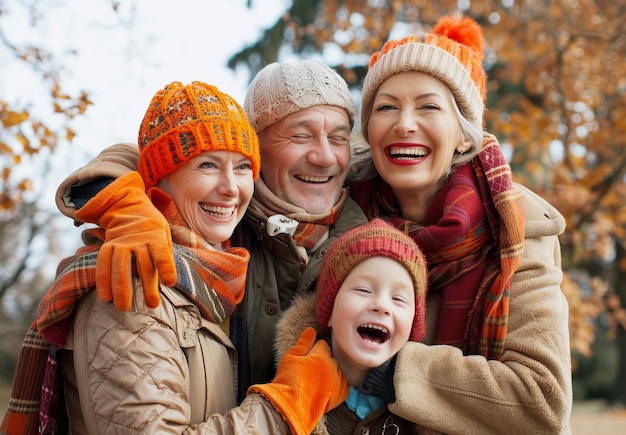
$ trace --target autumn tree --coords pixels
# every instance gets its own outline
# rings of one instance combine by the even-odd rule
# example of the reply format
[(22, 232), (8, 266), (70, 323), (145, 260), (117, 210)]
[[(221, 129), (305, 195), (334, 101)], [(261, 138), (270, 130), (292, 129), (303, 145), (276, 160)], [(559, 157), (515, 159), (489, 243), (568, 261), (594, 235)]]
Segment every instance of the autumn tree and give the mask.
[[(86, 91), (69, 92), (64, 85), (62, 61), (40, 47), (17, 41), (5, 25), (16, 12), (26, 13), (31, 26), (36, 28), (41, 18), (36, 2), (26, 0), (18, 2), (0, 2), (0, 56), (2, 60), (4, 85), (0, 91), (0, 228), (0, 344), (0, 376), (10, 377), (14, 360), (29, 323), (33, 317), (38, 299), (50, 283), (55, 271), (44, 266), (57, 263), (60, 253), (54, 216), (59, 214), (40, 206), (40, 193), (34, 188), (35, 182), (45, 183), (45, 174), (50, 172), (46, 162), (62, 143), (72, 143), (74, 135), (72, 125), (76, 118), (83, 115), (91, 104)], [(20, 71), (27, 71), (37, 78), (37, 86), (44, 90), (44, 95), (38, 94), (36, 102), (23, 95), (11, 96), (4, 93), (11, 87), (6, 75), (11, 66), (17, 66)], [(32, 167), (40, 168), (33, 172)]]
[[(54, 151), (62, 140), (71, 142), (75, 134), (70, 124), (76, 116), (83, 115), (91, 103), (85, 90), (74, 94), (65, 91), (62, 82), (62, 69), (57, 60), (48, 52), (39, 47), (26, 44), (21, 45), (12, 41), (11, 36), (6, 34), (0, 24), (0, 42), (6, 56), (26, 65), (40, 77), (42, 83), (47, 87), (49, 95), (49, 108), (46, 120), (31, 113), (32, 102), (24, 101), (17, 103), (4, 99), (0, 94), (0, 119), (3, 128), (0, 132), (0, 178), (2, 182), (0, 190), (0, 213), (15, 210), (16, 204), (24, 199), (24, 194), (31, 190), (32, 181), (29, 177), (20, 175), (16, 170), (26, 158), (32, 157), (45, 149)], [(35, 7), (29, 8), (32, 26), (36, 26), (40, 18)], [(0, 2), (0, 17), (12, 13)]]
[[(370, 54), (380, 49), (386, 40), (422, 30), (429, 31), (440, 16), (446, 14), (461, 14), (472, 17), (483, 27), (486, 43), (485, 67), (488, 74), (487, 129), (498, 137), (511, 164), (516, 180), (530, 187), (557, 207), (567, 219), (567, 228), (561, 238), (565, 276), (562, 288), (570, 304), (571, 347), (575, 354), (590, 357), (596, 332), (594, 320), (601, 316), (607, 319), (610, 333), (622, 336), (626, 321), (619, 296), (625, 301), (623, 277), (626, 272), (626, 155), (623, 151), (626, 138), (626, 3), (622, 0), (555, 0), (496, 1), (490, 0), (445, 0), (437, 2), (418, 0), (359, 1), (355, 0), (295, 0), (288, 11), (252, 45), (232, 56), (228, 63), (231, 69), (242, 63), (249, 67), (252, 75), (269, 62), (278, 60), (280, 51), (287, 49), (299, 57), (324, 57), (357, 91), (365, 73)], [(626, 385), (617, 399), (626, 404)], [(619, 349), (626, 350), (623, 339)], [(626, 365), (626, 354), (621, 359)]]

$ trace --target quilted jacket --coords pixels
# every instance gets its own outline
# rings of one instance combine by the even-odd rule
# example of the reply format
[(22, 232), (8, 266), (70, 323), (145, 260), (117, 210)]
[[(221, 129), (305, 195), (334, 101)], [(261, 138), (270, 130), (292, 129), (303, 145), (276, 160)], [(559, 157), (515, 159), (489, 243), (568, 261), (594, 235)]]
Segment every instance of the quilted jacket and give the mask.
[(119, 312), (112, 304), (102, 302), (93, 290), (78, 303), (73, 324), (62, 357), (62, 365), (72, 434), (248, 434), (289, 433), (287, 424), (272, 406), (258, 395), (251, 395), (236, 409), (235, 351), (229, 338), (219, 326), (202, 318), (198, 309), (190, 300), (173, 289), (161, 285), (161, 304), (155, 310), (145, 306), (139, 280), (135, 279), (134, 312)]

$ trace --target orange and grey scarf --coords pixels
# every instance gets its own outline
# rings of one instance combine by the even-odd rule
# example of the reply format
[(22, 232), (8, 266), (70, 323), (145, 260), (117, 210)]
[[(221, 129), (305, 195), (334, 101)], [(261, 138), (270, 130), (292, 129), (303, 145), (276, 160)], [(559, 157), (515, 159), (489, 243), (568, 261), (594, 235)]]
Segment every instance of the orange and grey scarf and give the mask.
[(453, 345), (463, 350), (465, 354), (480, 354), (489, 359), (500, 359), (503, 353), (508, 321), (508, 303), (512, 277), (521, 260), (524, 240), (525, 203), (521, 192), (513, 186), (510, 168), (493, 136), (487, 135), (480, 153), (472, 162), (457, 169), (445, 182), (432, 199), (423, 226), (401, 218), (399, 206), (391, 187), (380, 178), (354, 183), (350, 194), (370, 218), (383, 217), (412, 236), (426, 255), (429, 269), (429, 292), (438, 292), (441, 297), (435, 343)]
[(335, 223), (340, 217), (347, 195), (347, 190), (342, 190), (340, 197), (334, 206), (327, 213), (313, 214), (309, 213), (305, 210), (277, 197), (265, 184), (260, 177), (255, 183), (255, 191), (250, 206), (260, 212), (267, 217), (280, 214), (300, 222), (293, 237), (295, 243), (299, 246), (305, 248), (305, 252), (300, 252), (304, 266), (308, 260), (307, 252), (320, 244), (327, 237), (329, 226)]
[[(21, 347), (14, 376), (13, 387), (7, 411), (0, 426), (0, 434), (20, 435), (61, 433), (67, 424), (62, 391), (62, 382), (55, 352), (63, 347), (69, 331), (74, 308), (81, 298), (96, 287), (95, 272), (97, 254), (104, 237), (103, 229), (91, 229), (84, 232), (83, 239), (91, 244), (79, 249), (75, 255), (64, 260), (59, 264), (56, 280), (40, 302), (37, 314)], [(193, 301), (204, 318), (219, 324), (229, 317), (236, 305), (243, 298), (249, 253), (244, 248), (230, 248), (224, 251), (210, 250), (204, 240), (186, 227), (171, 198), (156, 188), (149, 191), (153, 201), (170, 223), (178, 277), (175, 287)]]

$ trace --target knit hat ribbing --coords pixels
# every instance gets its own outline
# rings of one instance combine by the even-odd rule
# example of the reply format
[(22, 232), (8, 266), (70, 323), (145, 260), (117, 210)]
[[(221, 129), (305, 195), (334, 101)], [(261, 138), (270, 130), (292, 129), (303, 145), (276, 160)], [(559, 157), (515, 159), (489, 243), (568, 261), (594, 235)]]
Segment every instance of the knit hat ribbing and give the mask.
[(232, 97), (219, 91), (216, 87), (199, 81), (184, 85), (179, 82), (172, 82), (156, 93), (152, 99), (140, 126), (138, 140), (140, 155), (138, 163), (138, 169), (148, 189), (190, 159), (203, 152), (221, 150), (238, 152), (250, 159), (255, 181), (260, 171), (260, 159), (257, 135), (249, 123), (242, 108)]
[(354, 102), (344, 79), (333, 69), (315, 60), (301, 60), (292, 62), (278, 63), (272, 63), (266, 66), (255, 76), (248, 89), (244, 102), (244, 109), (254, 129), (259, 133), (269, 126), (295, 112), (317, 105), (331, 105), (344, 108), (348, 113), (351, 127), (353, 126), (356, 111)]
[(316, 319), (318, 327), (323, 334), (330, 335), (328, 324), (333, 308), (336, 296), (344, 280), (357, 264), (369, 258), (379, 256), (388, 257), (401, 263), (408, 271), (412, 279), (415, 292), (415, 314), (409, 340), (414, 341), (420, 341), (425, 333), (425, 319), (424, 310), (427, 282), (427, 271), (426, 260), (418, 246), (408, 235), (392, 226), (381, 219), (375, 219), (368, 223), (348, 230), (332, 243), (325, 255), (322, 264), (316, 290)]
[(369, 68), (363, 83), (361, 112), (361, 128), (363, 137), (368, 140), (367, 130), (374, 98), (379, 87), (386, 79), (397, 73), (412, 71), (418, 71), (427, 73), (448, 84), (463, 115), (481, 131), (486, 97), (486, 74), (482, 65), (484, 44), (482, 31), (479, 25), (470, 18), (444, 16), (437, 22), (431, 34), (417, 33), (398, 40), (387, 41), (379, 52), (373, 54), (370, 59)]

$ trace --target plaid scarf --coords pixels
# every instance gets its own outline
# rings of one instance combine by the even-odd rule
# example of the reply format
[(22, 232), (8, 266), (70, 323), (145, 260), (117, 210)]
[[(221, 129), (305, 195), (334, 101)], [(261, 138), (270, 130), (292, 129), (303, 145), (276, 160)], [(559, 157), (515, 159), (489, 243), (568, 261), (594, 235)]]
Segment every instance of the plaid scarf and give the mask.
[(216, 324), (220, 324), (230, 317), (236, 306), (243, 299), (246, 281), (246, 275), (249, 258), (249, 252), (243, 248), (228, 247), (229, 242), (224, 242), (224, 251), (217, 251), (198, 234), (190, 230), (170, 197), (158, 188), (151, 188), (146, 192), (152, 201), (168, 221), (174, 245), (177, 274), (177, 282), (175, 287), (192, 300), (199, 309), (204, 318)]
[[(250, 206), (268, 217), (278, 214), (284, 215), (299, 222), (297, 229), (293, 237), (295, 243), (307, 251), (312, 249), (319, 245), (327, 236), (329, 226), (335, 223), (340, 216), (347, 196), (347, 190), (343, 189), (339, 198), (335, 205), (327, 213), (313, 214), (309, 213), (305, 210), (277, 197), (265, 184), (260, 177), (255, 183), (255, 191)], [(308, 256), (306, 252), (301, 252), (302, 261), (304, 266), (308, 260)]]
[[(20, 435), (65, 433), (67, 429), (67, 417), (64, 405), (62, 379), (55, 352), (63, 347), (70, 329), (74, 307), (85, 294), (96, 288), (95, 269), (98, 250), (104, 238), (104, 231), (98, 228), (86, 230), (83, 234), (83, 240), (89, 245), (79, 249), (75, 255), (62, 261), (57, 269), (57, 278), (40, 302), (35, 320), (32, 324), (21, 347), (15, 371), (12, 391), (7, 411), (0, 427), (0, 434)], [(229, 317), (236, 305), (243, 297), (249, 252), (242, 248), (229, 248), (224, 252), (214, 250), (198, 235), (186, 227), (171, 198), (161, 191), (155, 188), (148, 192), (156, 206), (161, 210), (170, 223), (178, 277), (175, 287), (192, 300), (199, 309), (203, 317), (216, 323), (221, 323)]]
[(435, 343), (453, 345), (463, 350), (465, 354), (480, 354), (489, 359), (500, 359), (503, 353), (508, 321), (508, 300), (512, 277), (521, 260), (524, 237), (525, 203), (521, 192), (513, 186), (510, 168), (494, 136), (486, 135), (481, 151), (472, 162), (457, 169), (445, 182), (432, 199), (423, 226), (401, 218), (399, 206), (391, 188), (381, 177), (351, 185), (351, 195), (370, 218), (383, 217), (412, 236), (426, 255), (429, 269), (429, 292), (438, 292), (441, 296)]

